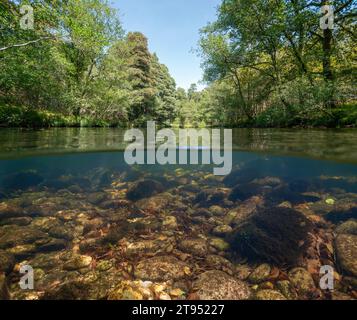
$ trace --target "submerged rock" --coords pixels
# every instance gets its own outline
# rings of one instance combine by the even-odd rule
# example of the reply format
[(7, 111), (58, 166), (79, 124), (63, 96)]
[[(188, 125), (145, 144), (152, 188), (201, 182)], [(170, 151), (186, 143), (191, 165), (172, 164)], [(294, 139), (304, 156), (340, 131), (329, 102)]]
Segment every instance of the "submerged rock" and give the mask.
[(141, 241), (137, 241), (129, 243), (126, 244), (125, 249), (125, 254), (129, 257), (133, 257), (137, 256), (148, 255), (147, 254), (152, 256), (156, 254), (163, 253), (167, 253), (169, 250), (171, 243), (170, 241), (152, 240), (143, 240)]
[(215, 249), (222, 252), (225, 251), (227, 251), (230, 247), (229, 243), (220, 238), (212, 238), (209, 242), (210, 245)]
[(67, 243), (65, 240), (59, 239), (54, 239), (50, 241), (49, 242), (38, 247), (37, 250), (39, 252), (48, 252), (59, 251), (64, 249), (67, 247)]
[(219, 205), (224, 201), (226, 197), (228, 192), (227, 191), (229, 190), (222, 190), (214, 188), (215, 189), (207, 189), (202, 191), (198, 194), (194, 200), (194, 203), (198, 204), (200, 206), (207, 208), (217, 205)]
[(48, 232), (51, 228), (58, 226), (60, 226), (60, 222), (57, 218), (53, 217), (39, 217), (34, 219), (33, 219), (31, 223), (31, 227), (38, 229), (44, 232)]
[(54, 190), (63, 190), (67, 189), (69, 191), (74, 193), (78, 193), (79, 189), (88, 190), (91, 188), (91, 184), (90, 180), (81, 176), (77, 177), (71, 176), (64, 176), (66, 175), (53, 179), (49, 179), (45, 181), (41, 184), (41, 186)]
[(336, 237), (335, 243), (337, 262), (338, 264), (345, 273), (352, 276), (357, 277), (357, 235), (350, 234), (350, 235), (345, 234), (341, 234)]
[(92, 257), (83, 255), (75, 255), (72, 257), (67, 261), (65, 263), (63, 267), (64, 270), (70, 271), (77, 270), (88, 267), (91, 265), (92, 261)]
[(25, 258), (29, 257), (36, 252), (36, 246), (33, 244), (22, 244), (24, 245), (20, 245), (10, 248), (12, 249), (8, 249), (8, 252), (12, 254), (18, 259)]
[(227, 225), (222, 225), (215, 227), (212, 232), (214, 235), (224, 237), (228, 234), (232, 232), (233, 230), (231, 226)]
[(291, 300), (295, 300), (297, 297), (297, 295), (293, 285), (292, 285), (290, 281), (286, 280), (281, 280), (283, 281), (278, 281), (276, 284), (276, 286), (279, 290), (287, 299)]
[(41, 287), (42, 290), (47, 287), (47, 289), (42, 299), (47, 300), (102, 300), (107, 299), (110, 289), (112, 289), (115, 284), (120, 282), (123, 280), (119, 273), (104, 273), (93, 271), (88, 272), (82, 275), (76, 272), (70, 272), (58, 273), (57, 277), (49, 279)]
[(336, 233), (339, 234), (350, 234), (357, 235), (357, 220), (350, 220), (343, 223), (336, 228)]
[(2, 202), (1, 204), (0, 202), (0, 221), (13, 218), (22, 217), (26, 215), (26, 214), (24, 211), (24, 209), (16, 205), (11, 204), (6, 202)]
[(249, 276), (252, 272), (252, 270), (250, 266), (246, 264), (238, 264), (240, 265), (236, 265), (235, 270), (236, 275), (238, 279), (243, 280), (247, 280)]
[(263, 264), (259, 266), (250, 274), (250, 275), (248, 279), (251, 283), (258, 284), (263, 282), (267, 280), (268, 279), (271, 272), (271, 266), (268, 264)]
[(355, 207), (345, 210), (334, 210), (330, 212), (326, 215), (323, 217), (327, 220), (333, 223), (337, 223), (347, 221), (351, 219), (357, 219), (357, 207)]
[(230, 187), (234, 187), (238, 184), (243, 184), (248, 183), (254, 179), (258, 179), (262, 177), (262, 175), (259, 169), (250, 167), (246, 167), (248, 168), (244, 168), (232, 171), (231, 173), (224, 178), (223, 182), (226, 186)]
[(28, 171), (30, 172), (25, 172), (15, 173), (8, 176), (4, 179), (2, 184), (4, 188), (4, 189), (11, 190), (23, 190), (39, 185), (44, 179), (43, 177), (38, 174), (34, 172)]
[(277, 205), (283, 202), (287, 201), (295, 205), (300, 203), (309, 202), (317, 202), (321, 200), (319, 197), (311, 195), (306, 195), (302, 194), (292, 191), (287, 187), (283, 186), (285, 187), (280, 187), (275, 189), (267, 195), (267, 200), (271, 202), (272, 205)]
[(285, 296), (278, 291), (266, 289), (265, 290), (261, 290), (257, 292), (255, 296), (257, 300), (286, 300)]
[(0, 273), (3, 272), (7, 274), (8, 273), (12, 271), (15, 264), (15, 260), (14, 255), (2, 250), (0, 250)]
[(9, 300), (10, 298), (10, 296), (8, 288), (7, 281), (5, 275), (5, 274), (0, 272), (0, 300)]
[(251, 296), (251, 292), (248, 286), (243, 282), (230, 276), (224, 272), (216, 270), (208, 271), (200, 275), (197, 280), (193, 284), (193, 289), (199, 300), (247, 300)]
[(11, 218), (5, 219), (0, 221), (0, 226), (3, 225), (9, 225), (26, 226), (28, 225), (32, 222), (32, 218), (28, 217), (14, 217), (16, 218)]
[(244, 201), (254, 196), (255, 196), (259, 195), (263, 193), (263, 187), (257, 184), (250, 183), (252, 184), (242, 185), (238, 185), (234, 187), (230, 194), (228, 199), (231, 201), (238, 201), (236, 200)]
[(280, 185), (283, 183), (281, 179), (277, 177), (270, 177), (268, 176), (260, 179), (256, 179), (251, 182), (257, 184), (258, 184), (262, 186), (266, 186), (275, 187)]
[(292, 284), (300, 295), (305, 296), (311, 294), (316, 288), (314, 281), (311, 275), (308, 271), (303, 268), (295, 268), (288, 273), (289, 278)]
[(173, 230), (177, 228), (178, 226), (177, 220), (175, 216), (169, 216), (165, 217), (162, 223), (164, 229), (169, 230)]
[(12, 247), (25, 244), (32, 244), (38, 240), (48, 238), (47, 234), (37, 229), (31, 227), (9, 226), (4, 226), (0, 228), (0, 249)]
[(110, 170), (103, 168), (99, 168), (96, 170), (94, 170), (94, 172), (92, 176), (90, 177), (90, 181), (95, 188), (98, 188), (107, 186), (111, 184), (113, 180), (113, 172)]
[(165, 193), (160, 194), (144, 199), (140, 200), (135, 204), (137, 208), (148, 213), (160, 213), (163, 211), (167, 211), (168, 207), (173, 206), (176, 204), (175, 200), (176, 198), (171, 194), (167, 192)]
[(88, 294), (89, 289), (89, 285), (80, 281), (67, 281), (59, 286), (59, 287), (49, 291), (45, 292), (45, 294), (42, 299), (45, 300), (85, 300), (89, 299)]
[(179, 249), (183, 251), (184, 252), (197, 256), (202, 256), (200, 257), (207, 255), (208, 249), (207, 241), (203, 239), (199, 238), (195, 238), (197, 239), (188, 239), (184, 240), (179, 243)]
[(342, 301), (355, 300), (354, 298), (349, 295), (345, 293), (334, 290), (331, 295), (333, 296), (331, 297), (333, 301)]
[(225, 209), (219, 206), (215, 205), (213, 206), (211, 206), (208, 210), (211, 215), (216, 216), (224, 216), (226, 211)]
[(187, 265), (174, 257), (170, 256), (158, 256), (146, 260), (140, 261), (135, 267), (134, 275), (138, 278), (142, 280), (155, 281), (160, 281), (177, 280), (183, 278), (186, 274), (189, 269)]
[(273, 263), (279, 265), (294, 265), (302, 255), (307, 244), (308, 233), (312, 227), (311, 222), (303, 215), (299, 212), (292, 209), (286, 208), (273, 207), (260, 210), (241, 226), (238, 226), (228, 238), (231, 245), (232, 250), (236, 252), (241, 256), (245, 257), (254, 261)]
[(149, 284), (151, 287), (152, 283), (147, 283), (140, 281), (123, 281), (109, 293), (108, 300), (153, 300), (155, 294), (149, 289)]
[(59, 256), (58, 253), (49, 253), (43, 254), (45, 253), (40, 253), (35, 256), (31, 261), (30, 259), (30, 265), (34, 268), (46, 270), (46, 271), (52, 269), (56, 267), (60, 264)]
[(127, 198), (132, 201), (137, 201), (144, 198), (148, 198), (164, 191), (164, 189), (163, 185), (159, 182), (155, 180), (147, 179), (149, 180), (142, 180), (135, 183), (130, 187), (127, 193)]
[(48, 232), (50, 236), (55, 238), (68, 240), (69, 241), (73, 239), (74, 237), (74, 230), (70, 227), (68, 227), (59, 225), (57, 226), (51, 227)]
[(104, 192), (95, 192), (97, 193), (92, 193), (88, 195), (88, 202), (92, 204), (97, 205), (103, 202), (108, 199), (108, 194)]
[(254, 196), (244, 202), (236, 208), (230, 211), (225, 218), (225, 223), (237, 226), (247, 221), (249, 217), (256, 213), (257, 208), (263, 204), (263, 198)]
[(233, 271), (234, 267), (232, 263), (227, 259), (221, 256), (217, 255), (208, 255), (206, 259), (206, 262), (209, 266), (214, 268), (218, 270), (218, 269), (222, 269), (223, 271), (228, 270)]

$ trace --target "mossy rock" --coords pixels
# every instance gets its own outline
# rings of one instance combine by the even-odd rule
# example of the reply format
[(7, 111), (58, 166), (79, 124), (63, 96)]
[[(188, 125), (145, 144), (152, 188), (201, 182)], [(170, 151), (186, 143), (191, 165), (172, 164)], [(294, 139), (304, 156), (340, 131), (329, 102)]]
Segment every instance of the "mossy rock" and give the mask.
[(249, 278), (248, 278), (251, 283), (256, 284), (262, 283), (268, 279), (271, 272), (271, 266), (268, 264), (263, 264), (259, 266), (250, 274)]
[(311, 275), (308, 271), (303, 268), (293, 268), (288, 274), (290, 281), (297, 291), (301, 296), (306, 296), (313, 292), (316, 288), (314, 281)]
[(261, 290), (256, 293), (255, 298), (258, 300), (287, 300), (285, 296), (278, 291), (267, 289), (263, 290)]

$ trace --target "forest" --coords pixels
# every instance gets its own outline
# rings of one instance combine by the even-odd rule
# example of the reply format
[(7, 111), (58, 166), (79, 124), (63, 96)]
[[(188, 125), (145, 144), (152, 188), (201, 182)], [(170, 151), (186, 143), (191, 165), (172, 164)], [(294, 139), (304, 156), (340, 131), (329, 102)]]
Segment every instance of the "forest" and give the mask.
[[(356, 82), (356, 3), (352, 0), (223, 0), (217, 11), (216, 20), (202, 27), (196, 52), (201, 58), (206, 88), (199, 92), (195, 83), (187, 90), (177, 87), (175, 81), (157, 55), (149, 51), (147, 37), (140, 32), (124, 30), (117, 11), (105, 0), (33, 0), (25, 1), (3, 0), (0, 5), (0, 126), (11, 127), (91, 126), (140, 127), (150, 120), (156, 121), (159, 126), (202, 127), (353, 127), (357, 125)], [(21, 9), (25, 4), (33, 7), (35, 27), (26, 29), (19, 22), (25, 16)], [(323, 27), (326, 14), (321, 8), (333, 7), (333, 26)]]

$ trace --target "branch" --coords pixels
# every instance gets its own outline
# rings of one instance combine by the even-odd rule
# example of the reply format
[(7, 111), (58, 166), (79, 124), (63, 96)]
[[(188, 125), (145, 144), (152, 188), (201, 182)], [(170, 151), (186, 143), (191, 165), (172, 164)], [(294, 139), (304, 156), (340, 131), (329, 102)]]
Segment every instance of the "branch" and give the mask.
[(37, 43), (44, 40), (53, 39), (53, 37), (43, 37), (36, 40), (34, 40), (24, 43), (20, 44), (16, 44), (1, 48), (0, 47), (0, 52), (3, 51), (13, 48), (24, 47), (33, 44)]
[(353, 0), (350, 0), (340, 6), (339, 8), (335, 9), (335, 14), (337, 14), (342, 11), (351, 4), (352, 4)]
[(357, 13), (351, 13), (341, 16), (340, 16), (334, 20), (336, 21), (334, 22), (344, 21), (346, 19), (351, 18), (355, 18), (357, 15)]

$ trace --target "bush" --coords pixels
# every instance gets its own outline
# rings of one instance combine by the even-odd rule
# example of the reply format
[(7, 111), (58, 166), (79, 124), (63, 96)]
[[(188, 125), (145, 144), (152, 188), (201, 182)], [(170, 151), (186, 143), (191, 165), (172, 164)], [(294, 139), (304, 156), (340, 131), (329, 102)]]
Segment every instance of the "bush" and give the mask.
[(2, 105), (0, 108), (0, 126), (5, 127), (26, 127), (31, 128), (66, 127), (108, 127), (115, 124), (108, 123), (108, 121), (97, 119), (87, 117), (79, 119), (74, 116), (67, 116), (56, 113), (52, 113), (47, 111), (37, 111), (22, 107), (16, 107), (12, 106)]

